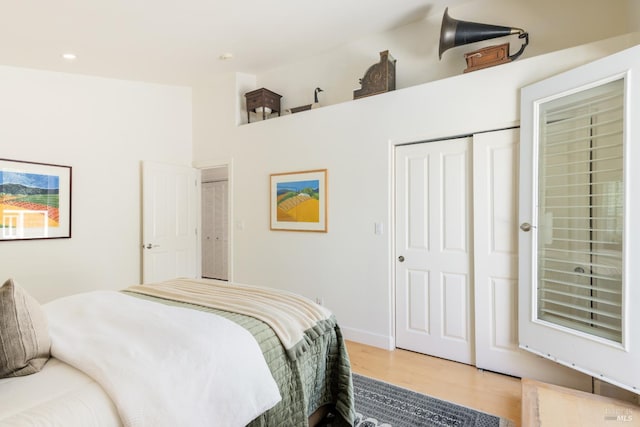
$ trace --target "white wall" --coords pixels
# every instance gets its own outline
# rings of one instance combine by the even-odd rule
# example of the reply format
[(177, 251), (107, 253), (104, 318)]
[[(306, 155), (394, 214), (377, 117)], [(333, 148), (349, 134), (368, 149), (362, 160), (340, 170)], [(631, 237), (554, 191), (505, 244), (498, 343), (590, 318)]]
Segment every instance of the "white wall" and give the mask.
[[(329, 105), (353, 99), (353, 91), (360, 88), (359, 79), (363, 77), (368, 68), (379, 61), (379, 51), (389, 50), (396, 60), (396, 88), (404, 88), (460, 74), (466, 67), (464, 54), (485, 46), (511, 42), (511, 55), (521, 47), (521, 41), (515, 36), (501, 38), (454, 48), (444, 53), (441, 61), (437, 58), (441, 24), (444, 8), (431, 7), (422, 20), (385, 33), (373, 35), (294, 64), (285, 64), (281, 67), (260, 73), (257, 77), (257, 87), (266, 87), (283, 96), (283, 109), (313, 103), (313, 90), (318, 86), (325, 90), (319, 96), (320, 104)], [(630, 9), (638, 9), (638, 0), (611, 1), (607, 0), (483, 0), (463, 3), (449, 8), (449, 14), (453, 19), (522, 28), (530, 33), (530, 43), (521, 58), (530, 58), (538, 55), (619, 35), (638, 30), (638, 22), (631, 19)]]
[[(203, 86), (194, 90), (195, 129), (194, 156), (196, 164), (228, 162), (233, 164), (231, 199), (232, 206), (234, 281), (266, 285), (299, 292), (311, 298), (323, 297), (326, 305), (334, 311), (350, 338), (385, 347), (392, 346), (393, 326), (393, 276), (394, 257), (392, 231), (392, 145), (516, 125), (519, 119), (519, 87), (636, 43), (633, 37), (622, 37), (617, 39), (515, 62), (501, 66), (310, 111), (241, 126), (230, 125), (221, 110), (233, 110), (235, 95), (227, 93), (231, 75), (221, 79), (227, 84)], [(328, 168), (328, 234), (269, 231), (269, 173)], [(215, 121), (215, 133), (207, 135), (206, 126), (200, 120)], [(374, 222), (383, 222), (384, 235), (374, 235)]]
[(140, 282), (141, 261), (140, 162), (146, 160), (190, 164), (192, 157), (192, 106), (191, 89), (7, 67), (0, 67), (0, 157), (10, 159), (72, 166), (72, 239), (17, 241), (0, 241), (0, 281), (12, 276), (41, 302), (66, 294), (94, 289), (118, 289)]

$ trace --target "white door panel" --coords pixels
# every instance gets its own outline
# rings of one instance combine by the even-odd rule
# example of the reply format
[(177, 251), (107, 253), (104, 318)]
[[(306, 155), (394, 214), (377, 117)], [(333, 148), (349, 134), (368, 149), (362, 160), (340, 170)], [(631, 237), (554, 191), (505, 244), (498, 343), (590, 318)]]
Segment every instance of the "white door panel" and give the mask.
[(396, 205), (396, 254), (404, 258), (403, 262), (398, 261), (396, 272), (396, 302), (397, 306), (396, 343), (398, 347), (412, 350), (466, 363), (473, 363), (472, 340), (473, 342), (469, 245), (470, 213), (469, 139), (461, 139), (398, 147), (396, 151), (396, 174), (397, 178)]
[(431, 332), (430, 315), (430, 300), (429, 277), (428, 272), (408, 272), (407, 294), (406, 299), (407, 299), (408, 311), (407, 315), (408, 321), (407, 330), (419, 333), (428, 334)]
[[(442, 203), (434, 203), (436, 208), (442, 207), (441, 219), (443, 233), (442, 252), (456, 252), (467, 255), (469, 238), (468, 231), (468, 219), (470, 210), (469, 201), (469, 153), (466, 146), (463, 152), (443, 153), (441, 158), (442, 166), (442, 182), (434, 181), (442, 187), (438, 188)], [(457, 147), (451, 148), (462, 149)]]
[(197, 215), (197, 190), (199, 186), (198, 171), (189, 167), (147, 162), (143, 162), (143, 169), (143, 283), (155, 282), (178, 277), (196, 277), (197, 273), (196, 257), (197, 241), (196, 219)]
[(442, 278), (443, 300), (442, 305), (444, 309), (444, 324), (442, 328), (444, 337), (450, 340), (459, 341), (465, 345), (470, 341), (469, 320), (469, 313), (464, 308), (469, 306), (469, 287), (468, 274), (443, 274)]

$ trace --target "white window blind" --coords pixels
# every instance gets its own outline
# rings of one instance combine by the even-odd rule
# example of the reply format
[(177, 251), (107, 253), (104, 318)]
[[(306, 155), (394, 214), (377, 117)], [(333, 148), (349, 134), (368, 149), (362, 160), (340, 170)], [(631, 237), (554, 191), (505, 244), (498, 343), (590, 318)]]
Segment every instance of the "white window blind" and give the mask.
[(574, 94), (540, 104), (538, 175), (538, 254), (537, 317), (541, 320), (616, 342), (621, 344), (623, 335), (622, 243), (624, 206), (623, 155), (624, 80), (620, 79)]

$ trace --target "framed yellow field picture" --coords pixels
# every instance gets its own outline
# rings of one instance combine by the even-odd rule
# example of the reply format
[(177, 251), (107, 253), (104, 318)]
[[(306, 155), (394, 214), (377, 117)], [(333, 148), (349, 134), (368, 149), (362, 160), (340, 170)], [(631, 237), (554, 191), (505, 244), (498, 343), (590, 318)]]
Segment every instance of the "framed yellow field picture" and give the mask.
[(327, 232), (327, 169), (270, 174), (270, 186), (271, 200), (270, 204), (271, 230), (307, 231), (318, 232)]

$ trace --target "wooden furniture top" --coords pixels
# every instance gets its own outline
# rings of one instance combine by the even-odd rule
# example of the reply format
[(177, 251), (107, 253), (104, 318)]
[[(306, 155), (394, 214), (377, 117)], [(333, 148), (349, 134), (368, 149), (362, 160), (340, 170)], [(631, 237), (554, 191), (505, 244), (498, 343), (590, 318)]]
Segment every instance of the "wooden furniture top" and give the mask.
[(248, 123), (250, 121), (249, 114), (250, 112), (262, 107), (263, 121), (265, 118), (265, 109), (268, 108), (273, 112), (277, 112), (280, 117), (281, 101), (282, 96), (265, 88), (260, 88), (260, 89), (245, 93)]
[(552, 426), (573, 427), (609, 426), (630, 427), (640, 426), (640, 407), (629, 402), (575, 390), (528, 379), (522, 379), (522, 427)]

